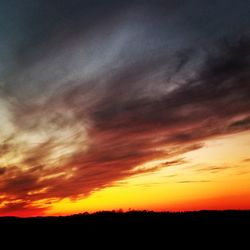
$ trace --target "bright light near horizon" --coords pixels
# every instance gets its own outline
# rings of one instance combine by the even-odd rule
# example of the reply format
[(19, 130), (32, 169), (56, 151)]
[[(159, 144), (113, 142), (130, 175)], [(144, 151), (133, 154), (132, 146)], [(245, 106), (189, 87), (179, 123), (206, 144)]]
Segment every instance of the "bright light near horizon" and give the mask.
[[(250, 132), (241, 133), (213, 139), (206, 142), (204, 147), (182, 155), (186, 161), (178, 165), (169, 166), (153, 173), (143, 174), (119, 181), (111, 186), (99, 191), (97, 191), (86, 197), (74, 200), (64, 199), (53, 204), (52, 208), (48, 210), (48, 214), (65, 214), (78, 213), (84, 211), (92, 212), (100, 210), (117, 210), (121, 208), (125, 210), (132, 209), (153, 209), (159, 211), (169, 210), (173, 211), (188, 210), (215, 209), (223, 209), (225, 206), (232, 209), (247, 208), (250, 206), (250, 200), (248, 200), (250, 193), (250, 161), (246, 163), (241, 162), (249, 156)], [(152, 162), (145, 165), (150, 168)], [(236, 149), (239, 153), (231, 154)], [(162, 161), (156, 161), (153, 163), (162, 163)], [(216, 166), (218, 170), (212, 169)], [(224, 160), (229, 156), (228, 161)], [(229, 165), (232, 160), (233, 165)], [(237, 203), (233, 202), (237, 199)]]

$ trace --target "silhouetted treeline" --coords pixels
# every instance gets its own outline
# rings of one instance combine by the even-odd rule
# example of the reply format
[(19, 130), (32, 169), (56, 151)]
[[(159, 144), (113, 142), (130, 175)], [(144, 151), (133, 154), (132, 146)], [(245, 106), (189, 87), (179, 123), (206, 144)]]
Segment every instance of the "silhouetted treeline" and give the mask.
[(0, 225), (6, 227), (11, 225), (16, 226), (28, 225), (37, 226), (63, 226), (67, 225), (78, 226), (82, 226), (84, 230), (97, 230), (103, 227), (103, 228), (115, 226), (121, 229), (126, 228), (134, 229), (135, 228), (145, 229), (145, 227), (160, 226), (170, 226), (173, 228), (177, 226), (196, 226), (200, 225), (213, 226), (250, 225), (250, 210), (243, 210), (209, 211), (179, 212), (159, 212), (147, 211), (130, 211), (126, 212), (102, 211), (90, 214), (86, 212), (69, 216), (60, 216), (38, 217), (23, 218), (13, 217), (0, 217)]
[[(93, 249), (86, 247), (86, 244), (99, 245), (105, 244), (107, 246), (115, 245), (115, 249), (123, 249), (122, 246), (129, 248), (136, 242), (141, 246), (151, 244), (151, 249), (162, 249), (158, 247), (163, 245), (163, 249), (173, 249), (168, 245), (183, 246), (197, 244), (202, 250), (204, 246), (216, 247), (219, 241), (225, 244), (234, 239), (237, 243), (237, 249), (242, 242), (249, 239), (250, 221), (250, 211), (241, 211), (229, 210), (227, 211), (209, 211), (187, 212), (178, 212), (174, 213), (168, 212), (137, 211), (121, 212), (115, 212), (103, 211), (91, 214), (86, 213), (69, 216), (47, 217), (20, 218), (14, 217), (0, 217), (0, 222), (1, 240), (6, 239), (6, 236), (12, 238), (8, 243), (29, 245), (33, 248), (37, 244), (43, 249), (47, 249), (52, 244), (58, 248), (58, 245), (65, 247), (65, 243), (71, 249), (78, 249), (79, 244), (84, 249)], [(36, 241), (34, 246), (32, 241)], [(115, 244), (118, 240), (118, 245)]]

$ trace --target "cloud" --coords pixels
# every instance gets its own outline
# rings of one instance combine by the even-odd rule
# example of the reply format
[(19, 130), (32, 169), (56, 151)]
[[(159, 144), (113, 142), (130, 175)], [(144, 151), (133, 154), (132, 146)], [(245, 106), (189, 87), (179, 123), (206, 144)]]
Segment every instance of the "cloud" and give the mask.
[(179, 165), (184, 164), (188, 162), (186, 159), (182, 158), (174, 160), (171, 161), (167, 161), (161, 164), (163, 165), (160, 166), (165, 167)]
[(206, 183), (211, 181), (209, 180), (186, 180), (182, 181), (178, 181), (177, 183), (187, 184), (192, 183)]
[(3, 175), (5, 173), (6, 169), (2, 167), (1, 169), (0, 167), (0, 175)]
[(201, 172), (205, 172), (216, 173), (229, 169), (234, 167), (232, 166), (210, 166), (206, 167), (203, 167), (196, 170), (196, 171)]
[[(233, 132), (230, 121), (240, 115), (248, 115), (250, 104), (248, 96), (250, 86), (247, 84), (249, 57), (249, 44), (247, 40), (238, 42), (225, 48), (221, 48), (216, 55), (209, 56), (195, 78), (169, 92), (150, 96), (144, 95), (143, 91), (151, 82), (140, 81), (136, 79), (147, 77), (150, 67), (144, 63), (140, 65), (139, 75), (130, 72), (128, 67), (118, 82), (117, 76), (112, 77), (105, 86), (105, 92), (100, 94), (98, 88), (91, 88), (88, 92), (80, 86), (65, 89), (61, 92), (36, 108), (32, 109), (19, 119), (16, 120), (16, 126), (20, 126), (20, 133), (29, 127), (26, 133), (39, 134), (41, 127), (46, 133), (45, 141), (37, 145), (27, 146), (23, 153), (23, 159), (21, 164), (28, 166), (28, 170), (8, 170), (5, 174), (4, 180), (1, 186), (1, 192), (22, 197), (30, 196), (34, 199), (52, 197), (62, 198), (80, 195), (87, 195), (93, 191), (104, 187), (134, 174), (140, 174), (158, 170), (160, 166), (144, 169), (135, 170), (140, 165), (157, 159), (172, 158), (192, 150), (202, 147), (201, 141), (212, 136), (216, 136)], [(80, 103), (85, 101), (84, 97), (89, 95), (98, 97), (95, 102), (86, 107)], [(68, 126), (73, 133), (69, 133), (70, 137), (61, 139), (62, 132), (57, 136), (57, 129), (64, 131)], [(63, 162), (63, 149), (68, 150), (67, 139), (74, 147)], [(51, 114), (57, 111), (59, 103), (60, 110), (65, 111), (55, 118)], [(166, 162), (168, 166), (183, 163), (170, 160)], [(76, 143), (75, 140), (83, 135), (86, 130), (86, 138)], [(44, 109), (48, 115), (44, 118), (39, 116)], [(58, 146), (60, 155), (56, 154)], [(232, 62), (234, 64), (232, 73), (231, 66)], [(121, 90), (113, 86), (121, 86)], [(72, 116), (67, 117), (68, 111)], [(42, 193), (38, 190), (47, 190)], [(222, 110), (222, 106), (228, 108)], [(31, 192), (35, 195), (27, 195)], [(77, 124), (81, 124), (77, 129)], [(165, 163), (160, 167), (165, 167)], [(24, 119), (28, 117), (32, 119)], [(61, 188), (62, 184), (65, 188)]]
[(30, 205), (29, 201), (16, 200), (16, 201), (5, 202), (5, 204), (4, 205), (0, 204), (0, 213), (1, 215), (5, 215), (7, 214), (9, 216), (13, 215), (14, 216), (20, 216), (27, 217), (37, 215), (35, 216), (40, 216), (44, 215), (45, 210), (44, 208), (34, 207)]
[(249, 117), (239, 120), (236, 121), (231, 124), (230, 125), (231, 128), (239, 129), (246, 128), (244, 129), (249, 129), (250, 127), (250, 117)]

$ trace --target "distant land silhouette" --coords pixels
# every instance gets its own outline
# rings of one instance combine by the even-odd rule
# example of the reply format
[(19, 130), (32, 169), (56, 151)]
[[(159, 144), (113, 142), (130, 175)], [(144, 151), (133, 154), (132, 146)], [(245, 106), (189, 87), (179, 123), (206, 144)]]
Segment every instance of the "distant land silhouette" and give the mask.
[(107, 228), (119, 228), (119, 230), (130, 230), (134, 231), (139, 230), (150, 230), (155, 227), (169, 227), (173, 229), (180, 226), (215, 226), (219, 227), (223, 226), (242, 226), (246, 225), (250, 226), (250, 210), (206, 210), (187, 212), (163, 212), (145, 211), (147, 210), (139, 211), (133, 210), (128, 212), (114, 211), (101, 211), (93, 213), (86, 213), (88, 212), (66, 216), (29, 217), (25, 218), (10, 216), (6, 216), (0, 217), (0, 226), (8, 228), (8, 226), (15, 227), (21, 227), (25, 226), (40, 227), (44, 226), (48, 227), (81, 226), (83, 230), (93, 232)]
[[(135, 241), (140, 247), (151, 244), (152, 249), (161, 249), (161, 246), (169, 246), (170, 242), (176, 246), (190, 246), (197, 245), (203, 249), (203, 244), (212, 248), (220, 242), (223, 246), (233, 240), (237, 247), (244, 242), (248, 242), (249, 237), (250, 219), (250, 210), (205, 211), (183, 212), (164, 212), (142, 211), (115, 212), (113, 211), (102, 211), (90, 214), (85, 212), (85, 213), (66, 216), (32, 217), (28, 218), (10, 217), (0, 217), (0, 227), (2, 239), (11, 238), (8, 244), (21, 244), (26, 247), (27, 243), (33, 250), (34, 244), (31, 242), (35, 241), (42, 249), (46, 249), (53, 244), (58, 249), (58, 245), (67, 246), (71, 249), (78, 249), (78, 246), (84, 246), (91, 243), (92, 247), (96, 245), (104, 245), (109, 247), (114, 244), (116, 250), (123, 246), (130, 248)], [(162, 249), (173, 249), (168, 247)]]

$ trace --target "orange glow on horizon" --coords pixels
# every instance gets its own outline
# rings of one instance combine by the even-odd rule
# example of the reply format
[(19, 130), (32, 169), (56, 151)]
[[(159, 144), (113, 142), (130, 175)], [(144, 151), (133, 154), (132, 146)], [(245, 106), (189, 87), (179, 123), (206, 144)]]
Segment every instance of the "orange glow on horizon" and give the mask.
[[(250, 136), (249, 132), (242, 133), (214, 139), (207, 141), (204, 147), (182, 155), (183, 159), (179, 164), (170, 165), (152, 173), (146, 173), (131, 177), (115, 182), (110, 186), (94, 192), (89, 196), (72, 200), (68, 198), (62, 199), (48, 199), (32, 202), (33, 206), (30, 210), (17, 212), (8, 211), (5, 215), (25, 217), (29, 216), (44, 215), (64, 215), (87, 212), (94, 212), (102, 210), (117, 210), (122, 209), (123, 211), (134, 210), (177, 211), (205, 210), (208, 209), (214, 210), (233, 209), (250, 209), (250, 167), (249, 154)], [(148, 166), (162, 163), (162, 160), (158, 162), (147, 163)]]
[(249, 154), (250, 136), (249, 132), (214, 139), (207, 142), (205, 147), (183, 155), (187, 162), (179, 165), (167, 167), (153, 173), (129, 178), (116, 183), (111, 187), (95, 192), (88, 197), (74, 201), (67, 199), (62, 200), (53, 204), (52, 208), (46, 212), (50, 215), (60, 215), (85, 212), (93, 212), (101, 210), (115, 210), (122, 209), (126, 211), (130, 209), (140, 210), (171, 211), (184, 211), (213, 209), (250, 209), (250, 162), (243, 160), (248, 158)]

